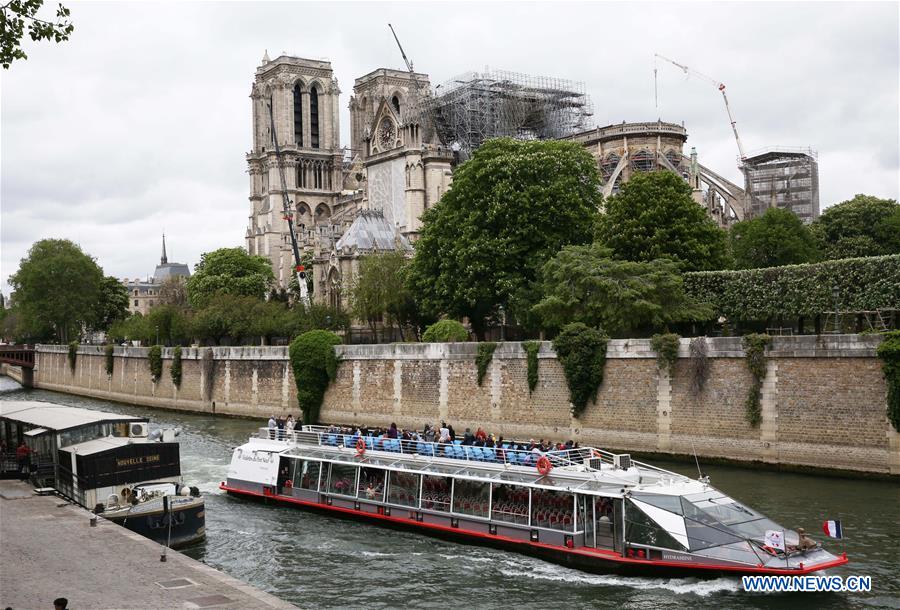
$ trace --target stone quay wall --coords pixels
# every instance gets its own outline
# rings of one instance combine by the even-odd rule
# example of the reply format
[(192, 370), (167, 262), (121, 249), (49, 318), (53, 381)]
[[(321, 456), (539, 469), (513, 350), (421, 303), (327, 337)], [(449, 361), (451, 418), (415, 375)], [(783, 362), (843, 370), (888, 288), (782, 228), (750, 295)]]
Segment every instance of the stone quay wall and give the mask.
[[(647, 339), (615, 340), (609, 342), (604, 379), (595, 404), (589, 404), (579, 419), (572, 418), (565, 376), (549, 342), (542, 343), (539, 354), (539, 382), (533, 393), (528, 391), (526, 354), (519, 342), (499, 343), (482, 385), (476, 385), (476, 343), (356, 345), (336, 346), (341, 361), (335, 381), (327, 391), (321, 414), (322, 421), (420, 428), (446, 419), (458, 431), (479, 426), (508, 438), (574, 440), (616, 451), (684, 455), (802, 467), (900, 475), (900, 437), (886, 418), (886, 386), (875, 351), (880, 337), (842, 334), (838, 336), (773, 337), (762, 393), (762, 424), (755, 429), (747, 423), (745, 401), (752, 380), (739, 338), (707, 338), (709, 377), (702, 393), (692, 395), (688, 338), (680, 340), (679, 359), (669, 375), (660, 369)], [(263, 418), (273, 413), (298, 415), (295, 386), (285, 347), (217, 347), (208, 366), (201, 361), (206, 348), (182, 349), (183, 381), (176, 389), (170, 378), (171, 349), (163, 350), (163, 373), (157, 384), (151, 381), (146, 348), (115, 347), (113, 375), (106, 375), (103, 347), (80, 347), (74, 372), (70, 371), (66, 346), (38, 346), (35, 387), (157, 407)]]

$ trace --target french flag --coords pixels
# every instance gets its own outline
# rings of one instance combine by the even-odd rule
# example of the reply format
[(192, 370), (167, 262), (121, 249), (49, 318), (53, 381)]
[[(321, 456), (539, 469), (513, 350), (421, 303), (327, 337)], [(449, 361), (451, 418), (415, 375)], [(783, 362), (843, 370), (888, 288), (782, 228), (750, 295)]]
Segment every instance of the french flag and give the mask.
[(842, 532), (841, 520), (826, 520), (823, 524), (823, 530), (826, 535), (832, 538), (843, 539)]

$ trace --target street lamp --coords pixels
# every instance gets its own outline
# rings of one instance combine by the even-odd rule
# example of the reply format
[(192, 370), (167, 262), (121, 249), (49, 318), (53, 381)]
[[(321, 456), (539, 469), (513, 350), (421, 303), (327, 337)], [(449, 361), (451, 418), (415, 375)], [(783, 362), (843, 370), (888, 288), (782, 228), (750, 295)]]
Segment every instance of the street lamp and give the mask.
[(832, 287), (832, 295), (834, 300), (835, 308), (835, 326), (837, 335), (842, 333), (841, 325), (841, 321), (839, 309), (839, 298), (840, 294), (839, 289), (837, 285)]
[(155, 327), (156, 331), (156, 345), (159, 345), (159, 327), (158, 325)]
[(505, 329), (506, 317), (504, 305), (500, 304), (498, 308), (499, 312), (501, 325), (500, 328), (500, 340), (501, 342), (505, 341)]

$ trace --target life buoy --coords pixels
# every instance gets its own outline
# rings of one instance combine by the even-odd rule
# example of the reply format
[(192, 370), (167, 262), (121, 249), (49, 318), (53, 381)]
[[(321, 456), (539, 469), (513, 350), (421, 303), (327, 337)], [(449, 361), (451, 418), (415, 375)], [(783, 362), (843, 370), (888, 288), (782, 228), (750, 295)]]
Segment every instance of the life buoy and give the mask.
[(541, 456), (538, 460), (536, 464), (536, 468), (541, 475), (548, 475), (552, 468), (552, 465), (550, 461), (546, 456)]
[(365, 438), (359, 437), (355, 445), (357, 453), (357, 456), (361, 456), (365, 453), (366, 449)]
[(291, 479), (287, 479), (284, 483), (283, 487), (288, 488), (292, 488), (293, 484)]

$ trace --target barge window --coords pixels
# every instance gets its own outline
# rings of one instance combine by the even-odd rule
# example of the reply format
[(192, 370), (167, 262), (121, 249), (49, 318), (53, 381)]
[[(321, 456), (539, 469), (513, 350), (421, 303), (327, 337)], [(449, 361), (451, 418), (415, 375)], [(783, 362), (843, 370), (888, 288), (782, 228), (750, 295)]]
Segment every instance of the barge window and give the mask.
[(497, 521), (501, 521), (523, 525), (528, 525), (528, 511), (529, 489), (521, 486), (502, 484), (494, 484), (493, 491), (491, 519)]
[(451, 490), (452, 478), (446, 477), (423, 475), (422, 502), (422, 508), (429, 510), (445, 512), (450, 512)]
[(687, 550), (666, 531), (630, 501), (627, 500), (625, 514), (625, 540), (630, 543), (646, 545), (679, 550)]
[(487, 518), (489, 518), (490, 484), (486, 482), (473, 481), (462, 479), (455, 479), (453, 483), (454, 487), (453, 496), (453, 512)]
[(331, 463), (328, 491), (331, 493), (354, 497), (355, 495), (357, 484), (358, 467), (351, 465)]
[(419, 505), (419, 495), (420, 475), (395, 471), (391, 471), (389, 477), (388, 500), (389, 503), (405, 506), (416, 507)]
[(560, 491), (537, 489), (532, 489), (531, 525), (539, 527), (572, 532), (574, 528), (574, 494)]
[(318, 489), (319, 477), (321, 467), (321, 463), (316, 461), (302, 460), (297, 460), (296, 468), (294, 472), (293, 485), (296, 488), (305, 489), (314, 491)]
[(360, 473), (358, 491), (358, 497), (362, 499), (366, 499), (380, 502), (384, 500), (385, 480), (386, 471), (376, 468), (370, 468), (362, 467)]

